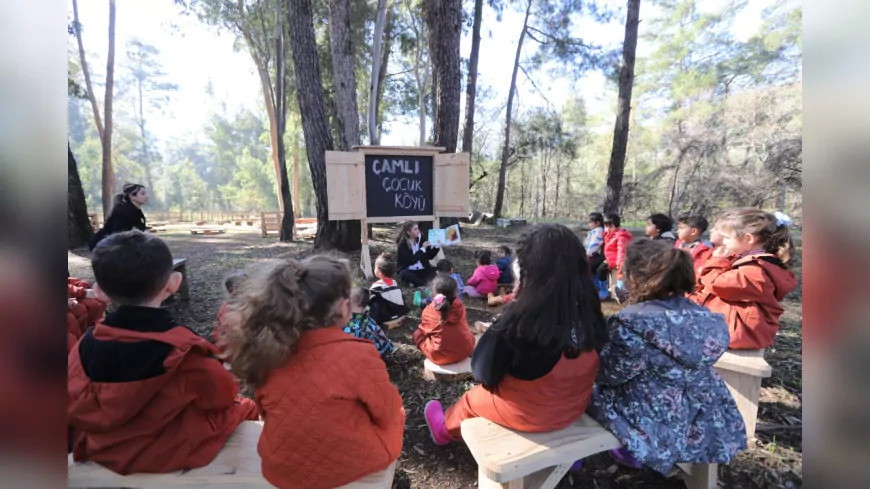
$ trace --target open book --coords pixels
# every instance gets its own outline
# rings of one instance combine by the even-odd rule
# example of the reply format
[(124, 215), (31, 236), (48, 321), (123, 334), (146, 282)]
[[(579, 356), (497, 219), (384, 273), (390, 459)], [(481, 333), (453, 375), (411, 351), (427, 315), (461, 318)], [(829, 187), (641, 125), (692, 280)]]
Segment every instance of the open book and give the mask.
[(432, 246), (448, 246), (460, 243), (461, 239), (458, 224), (454, 224), (444, 229), (433, 229), (428, 231), (428, 240)]

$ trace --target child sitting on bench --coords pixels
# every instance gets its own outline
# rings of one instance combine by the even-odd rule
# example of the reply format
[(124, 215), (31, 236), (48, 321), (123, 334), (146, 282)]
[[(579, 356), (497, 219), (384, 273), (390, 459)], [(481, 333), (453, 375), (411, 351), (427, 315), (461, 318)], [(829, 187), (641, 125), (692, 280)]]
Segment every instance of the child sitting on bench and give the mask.
[(363, 288), (355, 287), (351, 293), (351, 317), (344, 329), (345, 332), (359, 338), (366, 339), (372, 342), (377, 350), (380, 356), (384, 359), (397, 349), (386, 335), (380, 326), (370, 317), (369, 302), (369, 290)]
[(461, 300), (457, 298), (458, 290), (457, 282), (449, 275), (438, 273), (432, 284), (433, 300), (423, 311), (421, 321), (413, 336), (414, 343), (428, 359), (437, 365), (445, 365), (455, 363), (470, 357), (475, 345), (475, 339), (468, 325), (465, 308)]
[(72, 451), (75, 461), (94, 461), (119, 474), (143, 472), (162, 473), (205, 466), (213, 460), (241, 421), (258, 419), (257, 406), (249, 399), (238, 398), (238, 382), (216, 357), (220, 353), (216, 347), (187, 328), (176, 324), (168, 311), (159, 307), (162, 302), (177, 291), (182, 279), (181, 274), (173, 271), (172, 255), (166, 244), (157, 237), (134, 230), (108, 236), (95, 247), (92, 260), (97, 296), (119, 306), (93, 328), (87, 331), (68, 358), (68, 417), (72, 430)]
[(738, 209), (727, 212), (717, 221), (716, 229), (723, 237), (723, 246), (717, 248), (701, 268), (700, 279), (700, 288), (692, 297), (695, 302), (725, 316), (730, 332), (730, 348), (756, 350), (772, 347), (779, 325), (779, 319), (784, 311), (779, 302), (797, 286), (797, 277), (787, 268), (795, 250), (789, 231), (791, 219), (782, 213), (771, 214), (758, 209)]
[(410, 309), (405, 305), (401, 289), (395, 279), (397, 265), (391, 253), (383, 253), (375, 260), (375, 276), (379, 279), (370, 286), (370, 298), (368, 303), (371, 318), (379, 325), (387, 323), (407, 314)]
[(235, 308), (240, 316), (239, 327), (231, 330), (228, 350), (233, 358), (232, 370), (255, 389), (255, 399), (263, 411), (264, 425), (258, 445), (263, 477), (274, 486), (285, 488), (326, 489), (343, 486), (389, 467), (401, 453), (405, 414), (399, 392), (391, 382), (384, 363), (369, 341), (346, 334), (343, 329), (351, 317), (351, 272), (346, 260), (320, 255), (301, 260), (289, 259), (268, 264), (253, 271), (238, 296)]
[(702, 239), (702, 235), (707, 229), (709, 225), (707, 219), (699, 215), (687, 215), (678, 218), (678, 226), (677, 235), (679, 239), (676, 241), (675, 246), (690, 253), (694, 263), (694, 269), (696, 276), (700, 275), (700, 271), (702, 266), (711, 255), (713, 250), (713, 244), (709, 241)]
[(598, 367), (598, 356), (595, 350), (603, 345), (607, 338), (606, 326), (586, 259), (584, 247), (576, 235), (563, 225), (545, 224), (533, 228), (520, 238), (516, 258), (522, 273), (515, 301), (480, 338), (471, 359), (475, 380), (482, 383), (468, 391), (445, 414), (439, 400), (428, 401), (423, 412), (434, 443), (444, 445), (461, 438), (460, 424), (465, 419), (481, 417), (508, 428), (524, 432), (546, 432), (562, 429), (578, 419), (585, 412), (591, 396), (593, 383)]
[(744, 423), (733, 398), (722, 379), (713, 371), (713, 365), (728, 347), (728, 328), (721, 316), (691, 302), (685, 295), (694, 288), (694, 273), (690, 256), (666, 242), (641, 239), (629, 245), (624, 263), (624, 273), (628, 282), (632, 303), (609, 320), (610, 340), (599, 353), (601, 362), (589, 411), (590, 415), (619, 439), (625, 448), (611, 451), (611, 455), (620, 462), (638, 468), (643, 464), (667, 476), (675, 463), (726, 463), (747, 446)]

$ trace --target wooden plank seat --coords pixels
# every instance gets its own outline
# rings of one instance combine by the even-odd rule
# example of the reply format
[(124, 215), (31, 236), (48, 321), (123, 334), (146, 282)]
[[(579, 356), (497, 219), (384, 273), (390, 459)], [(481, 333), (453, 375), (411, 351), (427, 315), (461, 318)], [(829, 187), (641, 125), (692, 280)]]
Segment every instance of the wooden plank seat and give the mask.
[(194, 235), (199, 234), (207, 235), (220, 234), (226, 233), (226, 229), (222, 225), (216, 224), (204, 224), (191, 227), (190, 233)]
[[(131, 474), (123, 477), (93, 462), (73, 463), (71, 454), (68, 458), (68, 487), (77, 488), (107, 488), (111, 487), (160, 488), (183, 487), (218, 488), (274, 488), (262, 475), (260, 458), (257, 452), (257, 444), (263, 428), (263, 421), (245, 421), (232, 434), (223, 448), (209, 465), (194, 469), (162, 474)], [(342, 489), (387, 489), (391, 487), (396, 465), (395, 461), (388, 468), (347, 485)]]
[(283, 214), (279, 212), (261, 212), (260, 227), (262, 237), (267, 237), (270, 232), (275, 233), (280, 233), (283, 216)]
[(763, 359), (764, 350), (727, 350), (713, 366), (722, 378), (734, 398), (746, 426), (747, 440), (751, 443), (755, 438), (759, 398), (762, 379), (770, 377), (772, 373), (772, 367)]
[(468, 358), (456, 363), (443, 365), (438, 365), (427, 359), (424, 360), (424, 377), (428, 380), (436, 380), (446, 382), (451, 382), (455, 380), (469, 377), (472, 375), (471, 358)]
[(384, 327), (385, 327), (389, 330), (395, 329), (401, 326), (402, 326), (403, 323), (406, 317), (407, 316), (403, 315), (394, 319), (393, 320), (384, 322)]
[[(562, 430), (546, 433), (522, 433), (503, 427), (483, 418), (474, 418), (463, 421), (461, 425), (462, 436), (478, 465), (478, 489), (553, 489), (575, 462), (588, 456), (621, 447), (617, 438), (585, 413), (579, 420)], [(679, 464), (688, 489), (715, 489), (717, 485), (717, 464)]]

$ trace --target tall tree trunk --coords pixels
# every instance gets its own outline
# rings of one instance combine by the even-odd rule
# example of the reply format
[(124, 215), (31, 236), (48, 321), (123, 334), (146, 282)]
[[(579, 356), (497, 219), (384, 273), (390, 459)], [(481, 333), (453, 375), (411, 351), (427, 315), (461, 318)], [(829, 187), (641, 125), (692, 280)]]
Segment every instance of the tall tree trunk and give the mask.
[(279, 200), (282, 213), (282, 221), (278, 239), (283, 242), (289, 242), (293, 241), (295, 222), (292, 199), (290, 192), (286, 160), (286, 153), (284, 143), (284, 136), (286, 128), (286, 111), (287, 101), (285, 69), (285, 49), (283, 24), (284, 6), (285, 0), (276, 0), (275, 23), (275, 68), (276, 72), (274, 98), (275, 96), (276, 141), (275, 152), (278, 156), (278, 166)]
[(506, 117), (504, 143), (501, 161), (499, 171), (499, 177), (494, 212), (493, 210), (494, 218), (498, 218), (502, 216), (502, 211), (506, 181), (506, 173), (508, 162), (510, 147), (510, 136), (513, 100), (516, 89), (516, 80), (519, 67), (520, 57), (523, 43), (528, 26), (528, 21), (532, 5), (532, 0), (528, 0), (523, 26), (516, 51), (514, 64), (506, 109)]
[(104, 219), (111, 209), (113, 195), (115, 191), (115, 177), (112, 164), (112, 115), (114, 72), (115, 38), (115, 0), (109, 0), (109, 40), (107, 60), (104, 106), (105, 123), (102, 144), (102, 199)]
[(356, 95), (356, 85), (354, 69), (354, 59), (351, 42), (350, 30), (349, 0), (330, 0), (329, 4), (331, 49), (336, 102), (338, 115), (339, 134), (338, 149), (342, 151), (350, 151), (353, 146), (359, 144), (359, 113)]
[(439, 61), (437, 61), (440, 29), (441, 0), (422, 0), (422, 9), (428, 33), (428, 51), (429, 69), (427, 73), (430, 79), (429, 103), (431, 104), (430, 111), (433, 122), (432, 129), (432, 140), (434, 141), (438, 125), (438, 102), (437, 95), (439, 92), (439, 86), (441, 82), (438, 71)]
[(315, 247), (324, 248), (332, 247), (347, 251), (360, 248), (360, 221), (329, 221), (325, 164), (325, 151), (334, 149), (334, 145), (327, 121), (321, 75), (314, 32), (311, 0), (290, 0), (287, 19), (290, 26), (290, 42), (293, 52), (294, 70), (296, 77), (296, 92), (316, 201), (317, 217), (317, 234), (315, 240)]
[(88, 97), (90, 101), (99, 138), (102, 143), (104, 130), (90, 76), (85, 54), (81, 32), (81, 26), (78, 13), (77, 0), (73, 0), (73, 6), (75, 27), (75, 31), (79, 52), (82, 71), (84, 78)]
[(144, 110), (144, 98), (141, 78), (137, 78), (137, 82), (139, 109), (139, 124), (140, 134), (142, 141), (142, 156), (146, 179), (146, 184), (153, 197), (154, 193), (154, 189), (151, 164), (148, 154), (147, 139), (147, 135), (145, 127)]
[(463, 132), (462, 151), (471, 153), (473, 145), (474, 117), (479, 56), (481, 33), (480, 35), (482, 20), (483, 0), (475, 0), (473, 25), (472, 32), (472, 44), (468, 68), (466, 91), (465, 124)]
[(379, 85), (381, 54), (383, 35), (386, 19), (387, 0), (378, 0), (377, 14), (375, 26), (372, 50), (372, 63), (368, 115), (367, 120), (368, 126), (369, 144), (374, 145), (379, 144), (377, 129), (377, 103), (379, 99), (377, 92)]
[(88, 215), (86, 199), (74, 156), (68, 143), (68, 222), (67, 226), (68, 232), (68, 248), (71, 249), (82, 246), (88, 243), (93, 236), (94, 232), (91, 226)]
[(293, 173), (293, 191), (294, 213), (297, 218), (302, 216), (299, 200), (299, 156), (299, 132), (298, 127), (294, 127), (293, 136), (293, 150), (292, 155), (294, 168)]
[(386, 17), (381, 55), (380, 70), (378, 81), (377, 97), (377, 101), (375, 106), (376, 114), (378, 140), (380, 143), (383, 127), (383, 111), (381, 107), (384, 93), (389, 59), (391, 51), (392, 35), (392, 31), (395, 23), (394, 16), (394, 8), (388, 8)]
[(461, 36), (461, 0), (439, 0), (431, 2), (438, 5), (438, 15), (427, 12), (426, 17), (430, 34), (430, 45), (435, 46), (433, 72), (437, 73), (435, 122), (434, 133), (434, 145), (445, 147), (448, 153), (456, 152), (457, 145), (460, 114), (461, 76), (459, 48)]
[(617, 112), (612, 149), (607, 179), (604, 212), (619, 212), (626, 153), (628, 141), (630, 114), (638, 31), (640, 0), (628, 0), (622, 63), (620, 68)]

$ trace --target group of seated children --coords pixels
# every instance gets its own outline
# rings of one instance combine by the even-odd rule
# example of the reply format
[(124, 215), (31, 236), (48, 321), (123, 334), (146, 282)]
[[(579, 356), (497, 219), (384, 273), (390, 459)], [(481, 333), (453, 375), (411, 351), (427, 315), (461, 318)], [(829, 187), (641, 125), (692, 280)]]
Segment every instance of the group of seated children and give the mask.
[[(437, 399), (427, 402), (423, 415), (435, 443), (442, 445), (461, 439), (460, 422), (478, 416), (523, 433), (562, 430), (587, 412), (616, 436), (624, 447), (611, 453), (620, 462), (669, 474), (677, 463), (727, 463), (746, 446), (745, 427), (736, 403), (712, 366), (727, 348), (764, 348), (771, 345), (782, 309), (778, 302), (797, 284), (787, 267), (793, 252), (787, 217), (749, 208), (727, 212), (715, 225), (722, 240), (696, 273), (692, 255), (706, 222), (692, 218), (681, 219), (679, 248), (664, 240), (622, 239), (618, 216), (589, 216), (607, 230), (584, 244), (566, 227), (556, 224), (536, 225), (521, 236), (512, 269), (517, 279), (512, 303), (475, 342), (449, 263), (433, 274), (432, 298), (412, 339), (431, 361), (445, 365), (469, 357), (477, 384), (445, 411)], [(160, 239), (134, 230), (107, 237), (94, 251), (95, 294), (120, 306), (80, 339), (69, 355), (69, 416), (74, 459), (95, 461), (119, 473), (172, 471), (208, 465), (241, 421), (261, 417), (265, 425), (258, 446), (264, 478), (278, 487), (337, 488), (388, 467), (400, 455), (406, 411), (379, 355), (392, 348), (365, 319), (365, 290), (354, 290), (347, 261), (325, 256), (263, 264), (234, 284), (219, 336), (224, 352), (172, 320), (159, 304), (178, 288), (181, 278), (173, 269), (170, 251)], [(631, 304), (605, 322), (590, 264), (602, 254), (622, 281)], [(254, 402), (238, 397), (236, 374), (254, 389)], [(392, 284), (389, 264), (379, 267), (383, 286)], [(231, 360), (232, 374), (222, 366), (218, 356)]]
[(444, 445), (461, 438), (461, 421), (479, 416), (521, 432), (545, 432), (565, 428), (587, 411), (622, 442), (624, 448), (612, 453), (618, 460), (637, 466), (644, 464), (667, 475), (677, 463), (725, 463), (746, 446), (745, 428), (735, 403), (723, 381), (710, 368), (728, 346), (728, 329), (722, 318), (684, 297), (694, 289), (694, 272), (688, 255), (663, 243), (643, 239), (627, 247), (624, 271), (635, 304), (605, 323), (582, 243), (571, 231), (558, 224), (539, 225), (521, 237), (516, 257), (523, 276), (515, 289), (515, 302), (483, 333), (473, 351), (471, 363), (477, 385), (445, 411), (437, 399), (428, 402), (423, 413), (435, 444)]
[(107, 305), (104, 301), (98, 299), (90, 283), (76, 278), (70, 277), (68, 273), (67, 346), (67, 353), (69, 353), (87, 329), (95, 325), (104, 315)]

